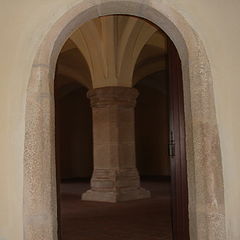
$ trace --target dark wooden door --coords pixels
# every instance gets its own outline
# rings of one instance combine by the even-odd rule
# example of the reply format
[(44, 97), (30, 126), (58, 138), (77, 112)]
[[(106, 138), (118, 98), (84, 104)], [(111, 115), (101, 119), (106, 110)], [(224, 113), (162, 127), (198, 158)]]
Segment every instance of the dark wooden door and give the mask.
[(173, 240), (189, 240), (189, 232), (188, 209), (188, 197), (187, 174), (186, 152), (185, 149), (185, 131), (184, 114), (183, 91), (183, 86), (181, 65), (181, 61), (179, 57), (178, 53), (174, 45), (170, 39), (168, 39), (168, 60), (169, 94), (169, 156), (171, 164), (171, 174), (172, 196), (172, 213), (173, 235)]

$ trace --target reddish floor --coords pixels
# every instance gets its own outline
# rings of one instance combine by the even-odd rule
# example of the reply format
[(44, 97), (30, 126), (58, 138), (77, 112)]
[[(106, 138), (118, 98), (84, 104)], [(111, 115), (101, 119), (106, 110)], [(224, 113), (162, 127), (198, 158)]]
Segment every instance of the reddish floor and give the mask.
[(81, 193), (88, 189), (89, 185), (85, 183), (65, 183), (61, 185), (61, 224), (62, 240), (147, 240), (171, 240), (171, 227), (170, 190), (169, 183), (165, 182), (145, 182), (141, 185), (152, 192), (152, 199), (140, 200), (118, 203), (105, 203), (81, 201)]

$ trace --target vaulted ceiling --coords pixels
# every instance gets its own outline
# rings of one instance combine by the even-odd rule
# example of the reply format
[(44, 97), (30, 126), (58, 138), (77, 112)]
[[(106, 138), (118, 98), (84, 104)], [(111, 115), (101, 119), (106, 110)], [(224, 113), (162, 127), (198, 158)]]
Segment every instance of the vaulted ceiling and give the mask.
[(76, 31), (72, 34), (63, 47), (59, 55), (56, 72), (56, 81), (57, 88), (72, 82), (78, 82), (90, 89), (93, 88), (108, 86), (126, 86), (130, 87), (136, 84), (136, 82), (147, 76), (165, 69), (166, 67), (166, 58), (167, 50), (166, 37), (164, 33), (148, 22), (140, 18), (129, 16), (114, 15), (112, 16), (99, 17), (84, 24)]

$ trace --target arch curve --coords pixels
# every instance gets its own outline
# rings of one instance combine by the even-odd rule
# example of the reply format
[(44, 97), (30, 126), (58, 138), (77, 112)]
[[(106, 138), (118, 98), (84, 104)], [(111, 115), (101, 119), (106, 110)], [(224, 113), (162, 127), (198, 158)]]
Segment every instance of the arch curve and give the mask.
[[(92, 81), (89, 66), (84, 56), (81, 51), (75, 43), (70, 39), (68, 39), (65, 43), (58, 57), (55, 74), (55, 84), (57, 88), (68, 82), (59, 82), (59, 76), (64, 76), (68, 78), (78, 82), (87, 88), (90, 89), (92, 88)], [(70, 62), (74, 62), (74, 66), (72, 66), (68, 64)]]
[(171, 38), (178, 50), (182, 63), (184, 94), (184, 107), (185, 111), (188, 176), (189, 200), (190, 238), (194, 240), (210, 239), (226, 240), (225, 225), (225, 217), (224, 194), (221, 154), (216, 117), (211, 73), (210, 67), (204, 47), (197, 34), (180, 14), (172, 8), (158, 0), (98, 0), (94, 1), (82, 0), (77, 5), (63, 15), (52, 27), (41, 44), (33, 63), (27, 91), (25, 123), (24, 170), (23, 208), (24, 240), (57, 240), (57, 222), (55, 168), (54, 123), (54, 96), (53, 89), (55, 68), (58, 55), (64, 43), (71, 34), (75, 30), (83, 23), (99, 16), (118, 14), (127, 14), (143, 18), (153, 23), (159, 27)]

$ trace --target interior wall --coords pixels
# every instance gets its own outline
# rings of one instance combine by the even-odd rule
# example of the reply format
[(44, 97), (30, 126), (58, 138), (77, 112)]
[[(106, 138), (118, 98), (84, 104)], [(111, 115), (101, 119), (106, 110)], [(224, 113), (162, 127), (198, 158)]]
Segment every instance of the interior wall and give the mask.
[(135, 86), (139, 91), (139, 95), (137, 99), (135, 114), (136, 158), (137, 167), (141, 176), (170, 176), (170, 165), (168, 157), (168, 110), (167, 79), (167, 75), (165, 70), (151, 75), (139, 81)]
[(93, 166), (93, 155), (92, 132), (92, 114), (89, 100), (86, 95), (88, 90), (80, 85), (69, 93), (61, 97), (55, 97), (56, 115), (56, 153), (57, 161), (60, 167), (60, 178), (63, 180), (67, 179), (86, 178), (90, 178), (92, 174)]
[[(66, 4), (66, 0), (37, 0), (33, 1), (27, 0), (1, 0), (0, 26), (1, 30), (0, 49), (1, 54), (0, 63), (0, 107), (1, 111), (0, 118), (0, 149), (1, 155), (0, 184), (1, 197), (0, 214), (0, 238), (4, 240), (23, 240), (22, 218), (23, 194), (23, 156), (24, 144), (26, 91), (32, 65), (39, 46), (46, 33), (56, 21), (62, 15), (73, 6), (83, 0), (69, 0)], [(240, 190), (239, 186), (240, 178), (240, 163), (239, 159), (240, 151), (239, 145), (240, 141), (240, 125), (239, 92), (240, 84), (239, 79), (240, 71), (239, 67), (240, 37), (239, 19), (240, 5), (239, 0), (214, 0), (210, 1), (206, 0), (197, 1), (185, 0), (145, 0), (156, 7), (161, 1), (180, 12), (192, 26), (197, 33), (201, 36), (209, 58), (213, 76), (217, 115), (223, 161), (226, 209), (226, 222), (228, 234), (228, 240), (240, 240), (240, 230), (239, 226), (240, 218)], [(100, 1), (85, 1), (89, 6)]]

